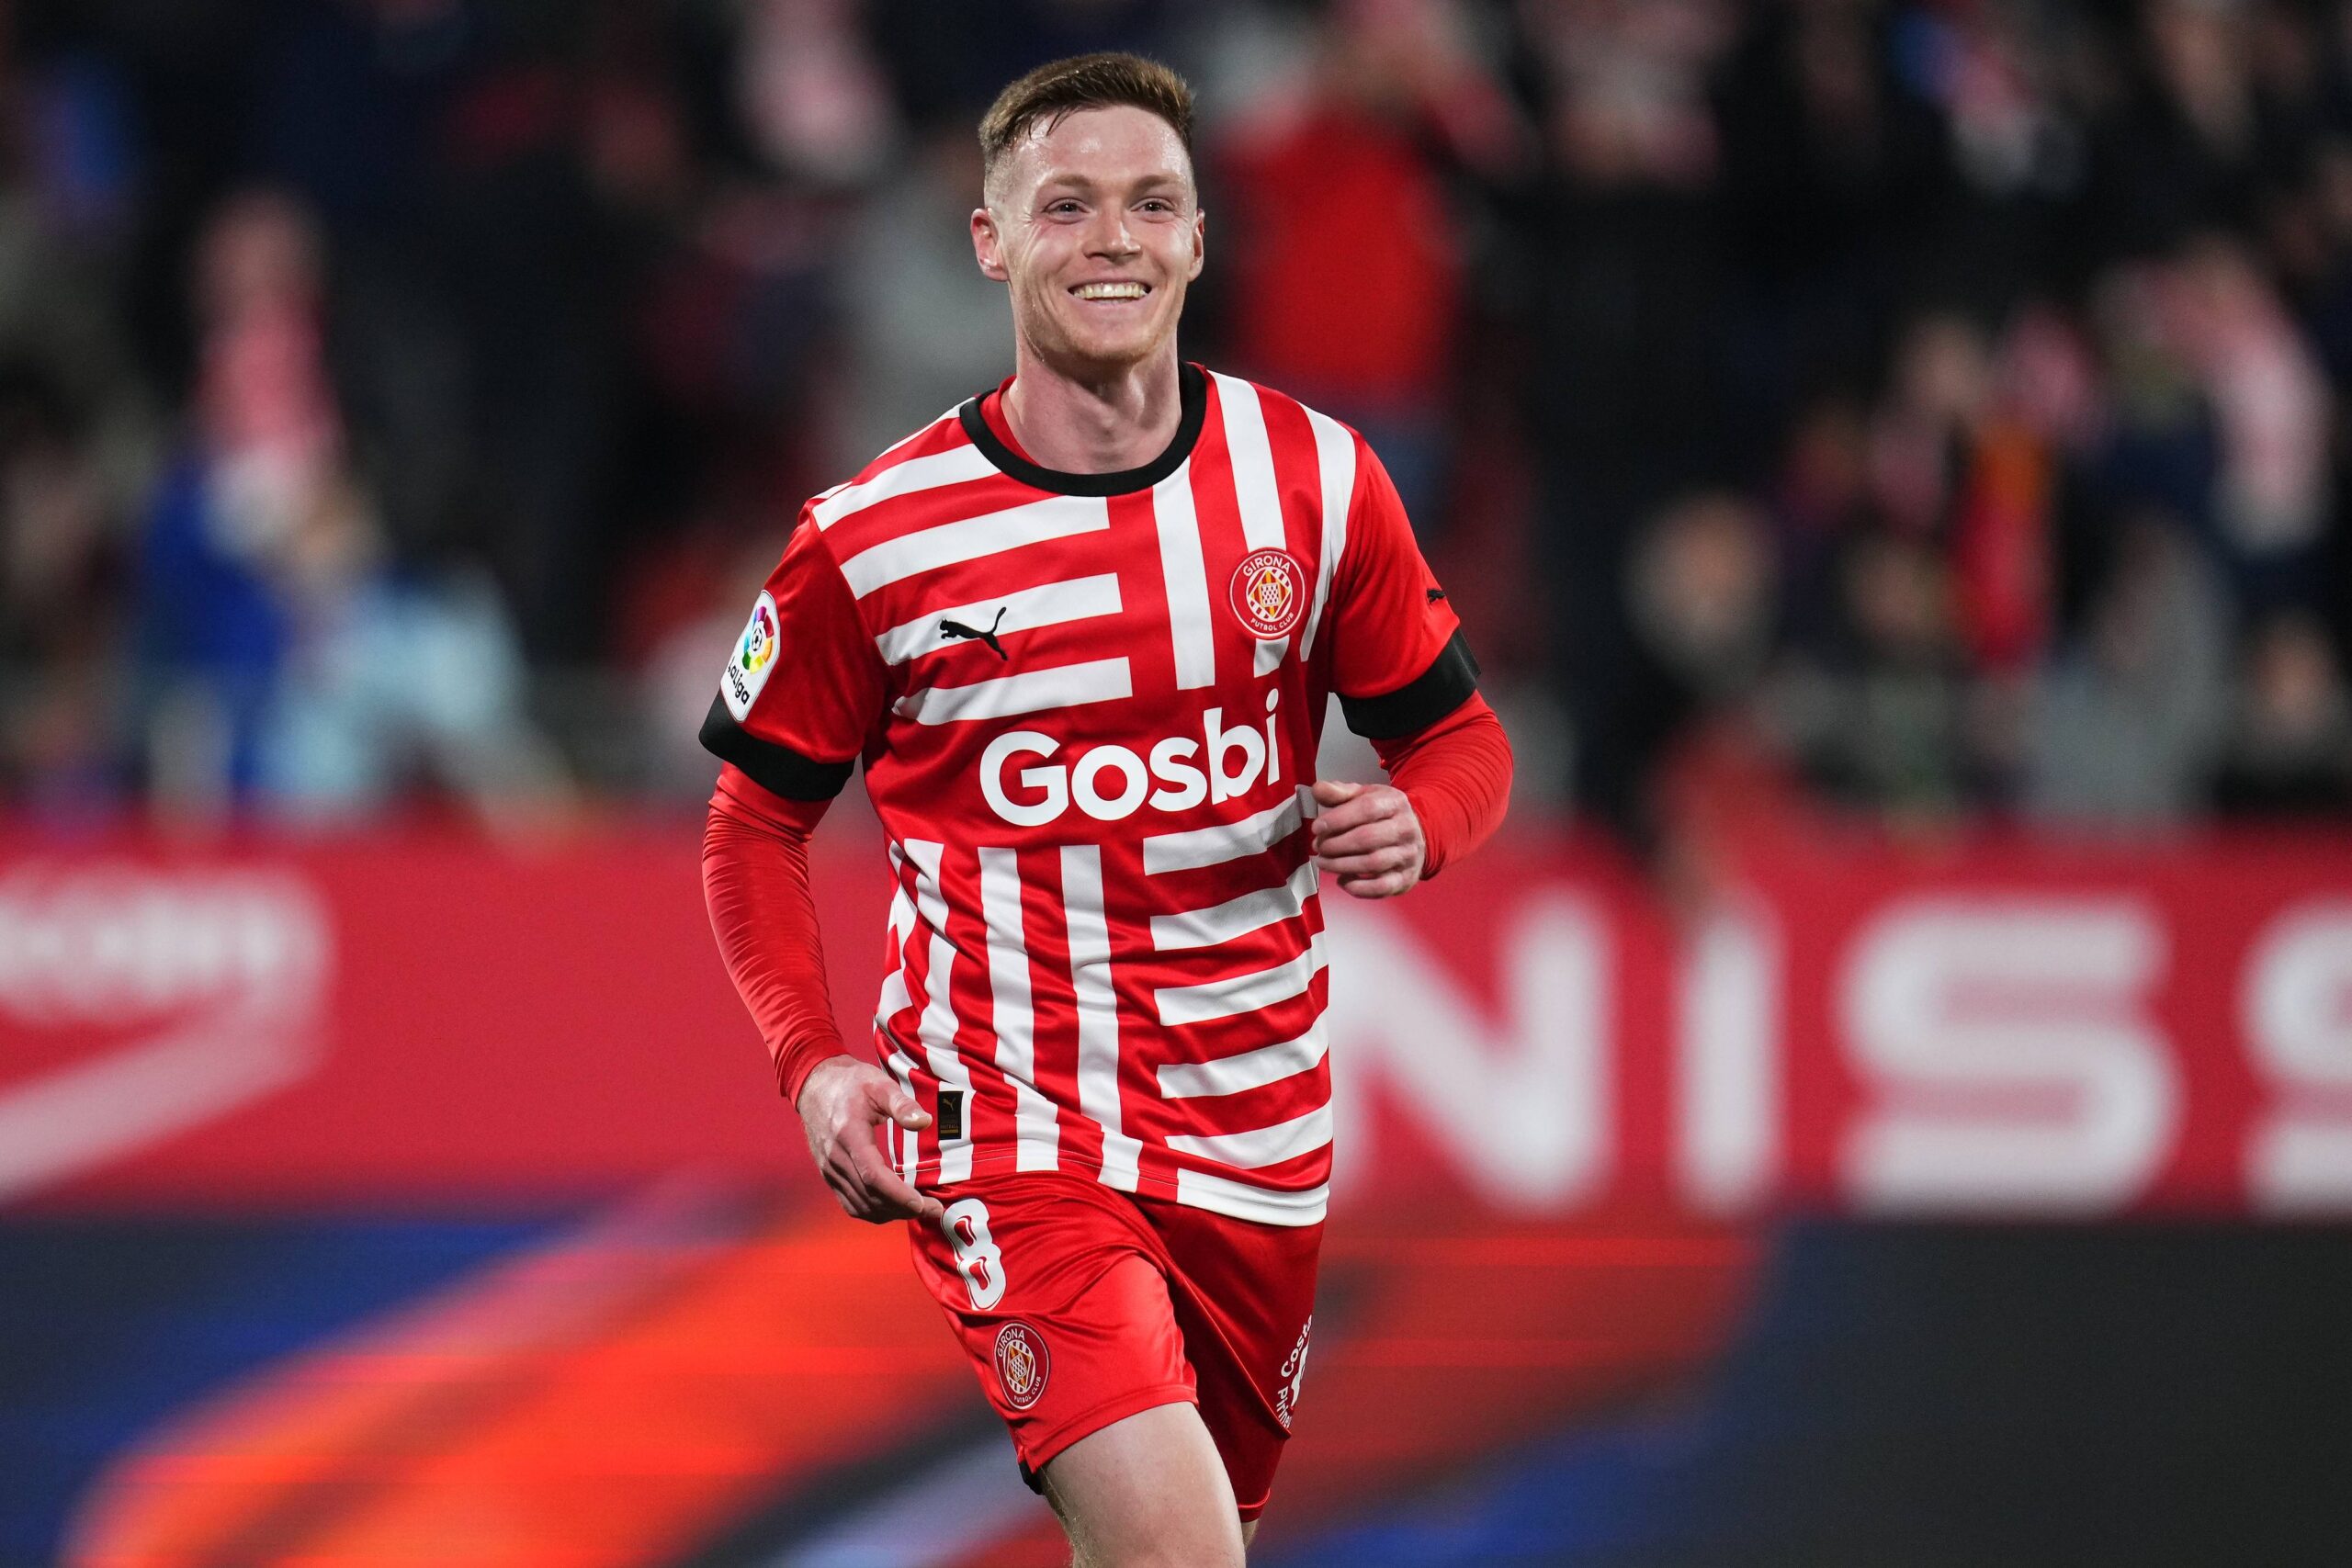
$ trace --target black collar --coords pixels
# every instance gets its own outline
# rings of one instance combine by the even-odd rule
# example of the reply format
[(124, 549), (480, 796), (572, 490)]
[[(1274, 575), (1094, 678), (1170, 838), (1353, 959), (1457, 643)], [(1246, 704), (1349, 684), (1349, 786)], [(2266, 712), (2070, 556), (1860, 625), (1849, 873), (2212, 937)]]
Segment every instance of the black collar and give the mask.
[(1015, 454), (999, 438), (981, 412), (981, 397), (970, 398), (958, 410), (958, 419), (967, 434), (997, 468), (1035, 488), (1062, 494), (1105, 497), (1147, 490), (1170, 475), (1191, 456), (1205, 420), (1206, 377), (1198, 367), (1187, 361), (1180, 365), (1180, 423), (1169, 446), (1147, 465), (1118, 472), (1078, 473), (1046, 468)]

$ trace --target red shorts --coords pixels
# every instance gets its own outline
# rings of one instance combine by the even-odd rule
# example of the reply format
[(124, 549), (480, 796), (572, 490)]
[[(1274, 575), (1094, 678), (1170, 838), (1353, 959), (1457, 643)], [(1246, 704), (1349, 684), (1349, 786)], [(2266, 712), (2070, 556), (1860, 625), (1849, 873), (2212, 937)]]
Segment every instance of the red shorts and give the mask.
[(1008, 1425), (1030, 1484), (1047, 1462), (1077, 1440), (1141, 1410), (1178, 1401), (1195, 1404), (1226, 1466), (1242, 1518), (1255, 1518), (1264, 1506), (1305, 1372), (1321, 1226), (1275, 1227), (1113, 1190), (1079, 1176), (1046, 1172), (977, 1178), (937, 1194), (948, 1206), (940, 1226), (910, 1225), (917, 1273), (942, 1305), (973, 1362), (984, 1393)]

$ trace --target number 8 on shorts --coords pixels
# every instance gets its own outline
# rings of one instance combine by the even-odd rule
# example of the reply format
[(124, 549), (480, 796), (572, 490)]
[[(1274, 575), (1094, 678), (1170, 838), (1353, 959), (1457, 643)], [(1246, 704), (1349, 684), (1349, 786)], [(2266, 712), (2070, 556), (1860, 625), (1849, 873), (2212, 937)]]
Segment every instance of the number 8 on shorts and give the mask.
[(940, 1225), (955, 1254), (956, 1265), (965, 1281), (973, 1311), (988, 1311), (1002, 1299), (1006, 1286), (1002, 1258), (989, 1232), (988, 1209), (979, 1199), (964, 1199), (945, 1207)]

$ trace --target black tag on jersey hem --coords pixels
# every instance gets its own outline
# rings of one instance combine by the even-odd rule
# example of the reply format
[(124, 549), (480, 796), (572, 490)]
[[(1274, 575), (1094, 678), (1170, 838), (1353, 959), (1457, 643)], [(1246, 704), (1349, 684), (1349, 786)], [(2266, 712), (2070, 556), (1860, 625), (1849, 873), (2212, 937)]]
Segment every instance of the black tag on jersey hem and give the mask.
[(936, 1135), (942, 1142), (964, 1137), (964, 1092), (959, 1089), (944, 1088), (939, 1091), (936, 1122)]

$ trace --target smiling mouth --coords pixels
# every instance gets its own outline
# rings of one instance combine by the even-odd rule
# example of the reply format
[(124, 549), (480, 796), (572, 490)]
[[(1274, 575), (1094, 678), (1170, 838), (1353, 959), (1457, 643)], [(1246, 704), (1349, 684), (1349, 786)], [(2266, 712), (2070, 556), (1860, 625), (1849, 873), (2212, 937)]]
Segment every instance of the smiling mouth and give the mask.
[(1140, 282), (1126, 281), (1080, 284), (1069, 290), (1078, 299), (1092, 301), (1121, 300), (1136, 300), (1143, 299), (1150, 290), (1148, 286)]

